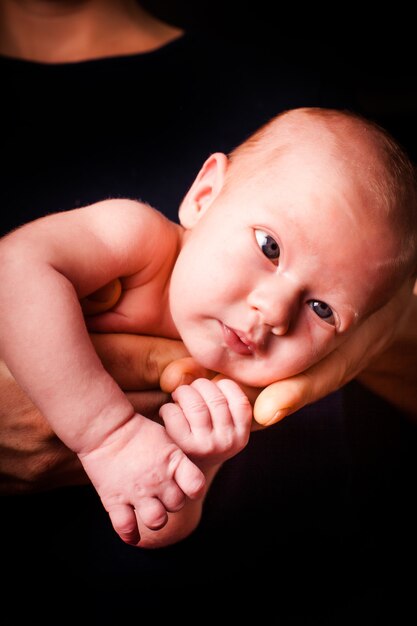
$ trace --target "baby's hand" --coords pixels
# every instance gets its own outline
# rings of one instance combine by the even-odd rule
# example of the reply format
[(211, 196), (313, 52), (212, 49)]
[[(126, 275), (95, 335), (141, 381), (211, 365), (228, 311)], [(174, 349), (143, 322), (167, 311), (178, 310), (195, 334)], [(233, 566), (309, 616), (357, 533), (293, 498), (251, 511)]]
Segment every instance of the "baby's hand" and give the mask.
[(215, 382), (202, 378), (196, 380), (189, 385), (183, 385), (179, 387), (172, 393), (172, 397), (175, 402), (163, 405), (160, 410), (160, 415), (164, 421), (167, 432), (178, 445), (198, 466), (203, 468), (221, 463), (235, 455), (245, 447), (249, 438), (252, 420), (252, 408), (248, 399), (238, 385), (233, 380), (223, 379)]
[(168, 520), (167, 511), (177, 511), (184, 507), (186, 496), (192, 499), (200, 497), (204, 493), (205, 479), (203, 474), (168, 435), (164, 427), (136, 413), (135, 416), (109, 436), (101, 446), (87, 453), (79, 455), (85, 470), (90, 478), (110, 516), (114, 529), (125, 543), (136, 545), (140, 539), (137, 516), (150, 530), (157, 530), (163, 527)]

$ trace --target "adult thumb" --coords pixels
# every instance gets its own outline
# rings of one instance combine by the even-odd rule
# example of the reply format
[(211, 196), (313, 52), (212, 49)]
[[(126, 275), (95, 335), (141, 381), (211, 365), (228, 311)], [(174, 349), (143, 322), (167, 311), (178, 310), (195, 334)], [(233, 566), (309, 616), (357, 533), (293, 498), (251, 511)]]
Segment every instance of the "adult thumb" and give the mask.
[(257, 422), (264, 426), (272, 425), (306, 405), (316, 401), (334, 391), (353, 377), (351, 365), (342, 351), (336, 351), (304, 372), (289, 378), (273, 383), (261, 391), (254, 405), (254, 417)]
[(215, 373), (201, 366), (191, 357), (185, 357), (183, 358), (177, 359), (168, 364), (162, 372), (160, 380), (160, 386), (163, 391), (167, 393), (171, 393), (179, 386), (185, 384), (189, 384), (198, 378), (205, 378), (212, 379)]

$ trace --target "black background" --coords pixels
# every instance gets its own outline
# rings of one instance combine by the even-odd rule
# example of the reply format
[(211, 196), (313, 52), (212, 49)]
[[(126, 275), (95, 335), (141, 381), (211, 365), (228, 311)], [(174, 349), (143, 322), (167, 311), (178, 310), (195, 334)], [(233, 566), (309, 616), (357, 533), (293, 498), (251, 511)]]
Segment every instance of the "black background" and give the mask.
[(417, 93), (415, 63), (415, 37), (414, 20), (407, 9), (399, 4), (371, 8), (361, 4), (341, 3), (329, 7), (313, 3), (303, 6), (298, 3), (277, 3), (270, 0), (258, 0), (254, 3), (234, 0), (205, 0), (197, 2), (190, 0), (147, 0), (141, 3), (156, 15), (171, 23), (192, 31), (215, 34), (219, 39), (233, 40), (259, 55), (266, 55), (268, 62), (283, 55), (292, 58), (305, 59), (305, 63), (317, 63), (342, 80), (349, 82), (362, 111), (390, 130), (408, 151), (417, 162)]

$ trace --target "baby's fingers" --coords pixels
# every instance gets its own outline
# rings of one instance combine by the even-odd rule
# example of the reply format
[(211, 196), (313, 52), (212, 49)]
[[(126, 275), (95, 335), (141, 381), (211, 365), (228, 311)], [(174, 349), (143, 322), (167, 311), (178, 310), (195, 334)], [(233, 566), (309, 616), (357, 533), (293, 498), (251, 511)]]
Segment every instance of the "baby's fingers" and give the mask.
[(195, 389), (200, 395), (207, 409), (210, 420), (210, 427), (212, 428), (227, 429), (233, 426), (233, 418), (231, 412), (231, 408), (228, 402), (228, 398), (223, 392), (220, 386), (216, 383), (204, 378), (200, 378), (192, 383), (191, 387)]
[(182, 409), (178, 404), (172, 403), (168, 403), (161, 406), (159, 414), (164, 423), (168, 435), (181, 447), (182, 447), (183, 442), (187, 441), (190, 435), (190, 425)]
[(168, 434), (173, 438), (175, 442), (187, 452), (186, 447), (191, 436), (201, 439), (210, 437), (214, 429), (231, 429), (234, 425), (227, 399), (217, 384), (203, 378), (195, 381), (190, 385), (182, 385), (171, 394), (175, 404), (170, 403), (161, 407), (160, 415), (164, 421)]
[(180, 461), (176, 468), (174, 475), (175, 480), (178, 486), (184, 493), (187, 496), (191, 499), (196, 499), (200, 497), (204, 494), (206, 480), (203, 473), (182, 451)]
[(135, 512), (132, 506), (124, 504), (119, 504), (108, 509), (108, 511), (113, 527), (115, 531), (125, 543), (132, 545), (137, 545), (140, 539), (140, 537)]
[(233, 423), (238, 433), (239, 433), (248, 439), (252, 422), (252, 406), (247, 396), (242, 390), (237, 383), (229, 379), (220, 379), (215, 383), (223, 394), (227, 402)]
[(138, 514), (145, 525), (151, 530), (158, 530), (164, 527), (168, 520), (167, 510), (161, 501), (155, 497), (142, 497), (136, 507), (135, 507)]

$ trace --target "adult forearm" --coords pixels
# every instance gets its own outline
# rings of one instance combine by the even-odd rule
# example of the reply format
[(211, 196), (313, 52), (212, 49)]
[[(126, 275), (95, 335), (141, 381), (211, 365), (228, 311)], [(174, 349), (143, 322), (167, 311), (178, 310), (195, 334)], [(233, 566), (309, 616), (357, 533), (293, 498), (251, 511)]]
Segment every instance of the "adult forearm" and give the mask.
[[(0, 361), (0, 493), (7, 494), (26, 493), (89, 482), (77, 457), (59, 440), (46, 420), (15, 381), (5, 364)], [(153, 418), (158, 415), (159, 407), (168, 400), (167, 394), (162, 393), (159, 389), (159, 373), (171, 360), (182, 357), (186, 352), (182, 343), (178, 341), (132, 335), (103, 335), (93, 337), (94, 345), (105, 366), (124, 389), (139, 390), (128, 393), (129, 399), (136, 411)]]
[(17, 384), (4, 364), (0, 360), (0, 494), (14, 494), (27, 493), (56, 488), (61, 486), (82, 484), (89, 481), (78, 459), (56, 436), (48, 423)]
[(372, 361), (369, 366), (359, 375), (358, 380), (374, 392), (405, 412), (413, 419), (417, 421), (417, 295), (415, 295), (407, 315), (402, 322), (392, 345)]
[(187, 356), (188, 353), (182, 341), (163, 338), (122, 333), (91, 333), (90, 337), (97, 352), (105, 368), (124, 391), (140, 391), (160, 388), (160, 378), (165, 368), (172, 362)]

